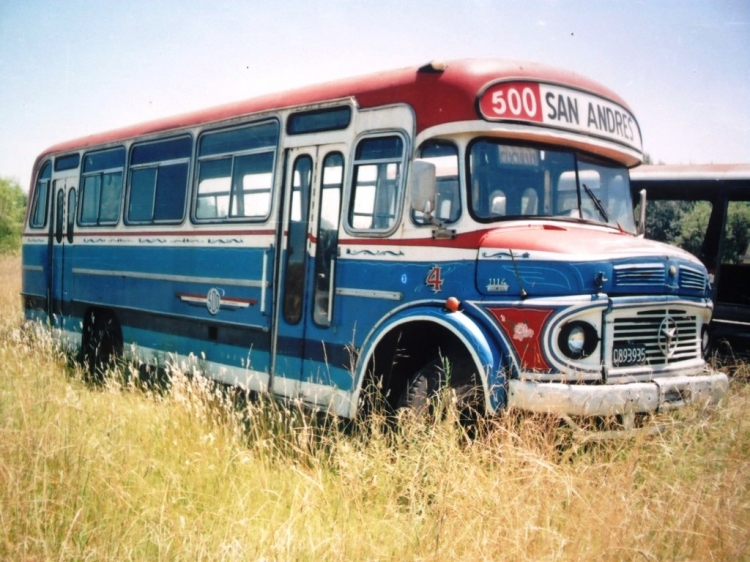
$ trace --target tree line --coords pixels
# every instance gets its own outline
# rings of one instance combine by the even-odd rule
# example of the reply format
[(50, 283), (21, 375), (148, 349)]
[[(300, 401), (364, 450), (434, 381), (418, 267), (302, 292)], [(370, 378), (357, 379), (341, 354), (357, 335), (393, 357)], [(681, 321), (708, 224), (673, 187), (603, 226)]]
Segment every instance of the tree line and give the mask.
[(27, 197), (21, 188), (18, 182), (12, 179), (0, 177), (0, 254), (19, 251), (21, 244), (21, 236), (27, 201)]

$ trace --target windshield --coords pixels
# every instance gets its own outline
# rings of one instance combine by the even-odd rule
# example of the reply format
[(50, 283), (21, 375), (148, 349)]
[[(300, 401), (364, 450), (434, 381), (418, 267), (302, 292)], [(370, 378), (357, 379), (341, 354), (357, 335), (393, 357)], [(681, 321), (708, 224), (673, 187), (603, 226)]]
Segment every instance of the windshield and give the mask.
[(629, 176), (626, 168), (571, 152), (510, 145), (491, 140), (479, 140), (472, 145), (469, 157), (472, 214), (479, 220), (491, 221), (522, 217), (555, 217), (603, 223), (632, 233), (636, 231), (629, 185)]

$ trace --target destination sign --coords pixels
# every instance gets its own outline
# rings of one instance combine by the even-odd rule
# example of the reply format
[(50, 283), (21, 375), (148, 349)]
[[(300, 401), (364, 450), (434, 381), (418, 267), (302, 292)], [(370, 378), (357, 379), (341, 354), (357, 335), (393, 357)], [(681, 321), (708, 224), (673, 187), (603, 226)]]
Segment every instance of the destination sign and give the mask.
[(482, 116), (489, 121), (521, 121), (532, 122), (608, 139), (623, 144), (641, 153), (642, 141), (639, 128), (634, 116), (625, 108), (618, 104), (597, 96), (562, 86), (533, 82), (502, 82), (491, 86), (483, 93), (479, 101), (479, 108)]

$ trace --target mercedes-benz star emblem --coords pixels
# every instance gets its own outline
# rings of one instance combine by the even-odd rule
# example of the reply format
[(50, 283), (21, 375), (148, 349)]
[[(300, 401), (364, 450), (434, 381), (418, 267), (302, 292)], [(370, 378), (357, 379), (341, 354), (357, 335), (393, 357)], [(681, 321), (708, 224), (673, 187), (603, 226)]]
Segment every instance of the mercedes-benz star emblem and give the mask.
[(673, 354), (676, 348), (678, 339), (678, 327), (676, 323), (670, 316), (666, 316), (660, 324), (658, 332), (658, 345), (663, 355), (668, 358)]

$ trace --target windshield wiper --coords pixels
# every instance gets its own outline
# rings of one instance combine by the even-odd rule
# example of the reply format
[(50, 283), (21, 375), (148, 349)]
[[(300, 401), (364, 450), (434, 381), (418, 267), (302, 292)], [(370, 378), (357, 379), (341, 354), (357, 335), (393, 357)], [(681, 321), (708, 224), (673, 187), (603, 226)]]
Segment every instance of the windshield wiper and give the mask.
[(586, 193), (590, 198), (593, 202), (604, 221), (608, 223), (608, 215), (600, 200), (596, 197), (592, 191), (586, 185), (582, 183), (582, 186)]

